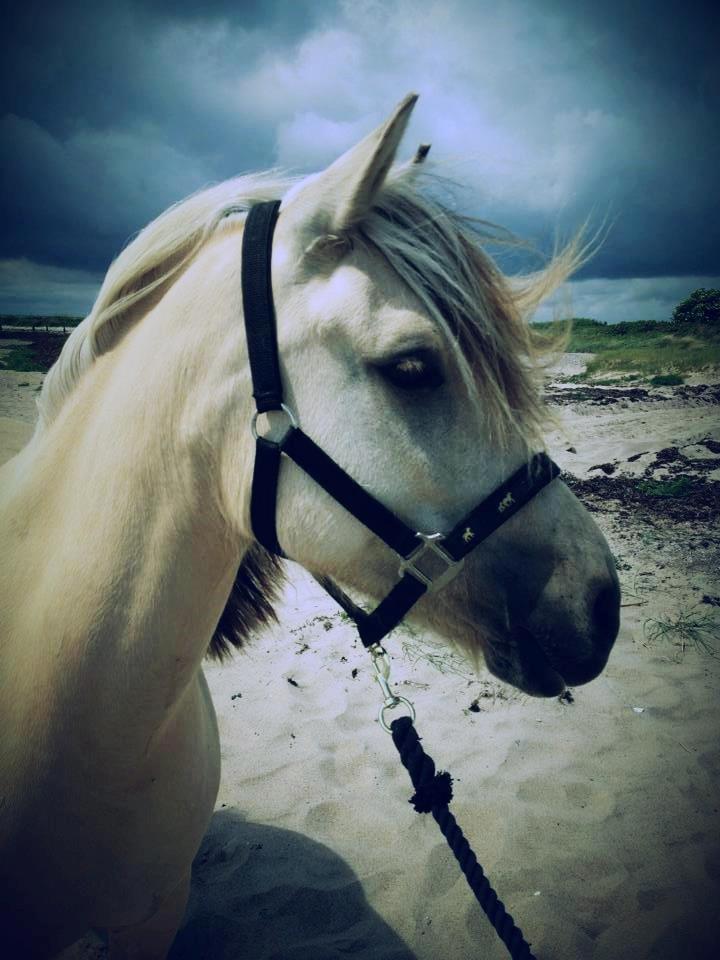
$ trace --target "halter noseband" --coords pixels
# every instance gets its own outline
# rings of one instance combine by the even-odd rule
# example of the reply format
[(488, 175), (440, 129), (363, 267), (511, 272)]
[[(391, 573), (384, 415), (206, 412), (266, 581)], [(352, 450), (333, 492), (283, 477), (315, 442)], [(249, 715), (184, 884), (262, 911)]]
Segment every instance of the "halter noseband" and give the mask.
[[(278, 482), (282, 455), (288, 456), (355, 517), (399, 555), (399, 580), (375, 609), (369, 614), (352, 602), (332, 581), (323, 578), (320, 582), (355, 621), (364, 646), (371, 647), (392, 631), (424, 594), (441, 588), (461, 570), (465, 557), (560, 473), (558, 466), (545, 454), (540, 452), (475, 507), (448, 534), (415, 532), (352, 478), (301, 430), (292, 412), (283, 403), (271, 278), (272, 238), (281, 202), (277, 201), (254, 204), (246, 218), (242, 248), (242, 288), (244, 316), (256, 410), (253, 420), (256, 451), (251, 498), (251, 525), (256, 538), (266, 549), (279, 556), (285, 556), (278, 542), (275, 517)], [(281, 410), (288, 416), (288, 426), (281, 440), (271, 441), (258, 434), (255, 424), (260, 413)]]

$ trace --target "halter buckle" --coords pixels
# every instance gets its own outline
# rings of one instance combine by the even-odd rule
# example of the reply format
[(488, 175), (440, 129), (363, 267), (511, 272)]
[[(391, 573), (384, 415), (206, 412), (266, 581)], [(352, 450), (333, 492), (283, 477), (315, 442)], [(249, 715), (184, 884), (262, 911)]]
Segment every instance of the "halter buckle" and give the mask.
[[(422, 541), (409, 555), (402, 560), (399, 567), (399, 576), (401, 577), (408, 573), (425, 585), (427, 593), (431, 593), (442, 588), (460, 572), (464, 565), (464, 557), (457, 561), (442, 547), (441, 542), (445, 539), (445, 535), (441, 533), (427, 534), (416, 532), (416, 536)], [(424, 560), (430, 562), (430, 568), (421, 569), (418, 564)], [(445, 567), (436, 572), (438, 558)]]

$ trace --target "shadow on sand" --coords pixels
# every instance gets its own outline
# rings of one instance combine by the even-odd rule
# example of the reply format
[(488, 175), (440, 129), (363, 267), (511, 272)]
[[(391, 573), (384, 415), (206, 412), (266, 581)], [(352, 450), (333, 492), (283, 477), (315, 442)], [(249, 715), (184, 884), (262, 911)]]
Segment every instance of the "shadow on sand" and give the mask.
[(414, 953), (368, 904), (359, 880), (345, 862), (326, 846), (292, 831), (247, 822), (237, 811), (216, 812), (193, 866), (192, 890), (185, 920), (172, 949), (168, 960), (335, 960), (351, 957), (363, 960), (416, 960)]

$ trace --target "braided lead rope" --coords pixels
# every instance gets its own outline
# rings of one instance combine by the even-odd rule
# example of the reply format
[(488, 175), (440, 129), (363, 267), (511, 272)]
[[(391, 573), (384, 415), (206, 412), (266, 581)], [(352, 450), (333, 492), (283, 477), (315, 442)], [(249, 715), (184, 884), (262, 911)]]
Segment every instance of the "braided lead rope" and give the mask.
[(399, 717), (390, 726), (393, 741), (409, 774), (416, 792), (410, 801), (418, 813), (431, 812), (460, 866), (475, 897), (509, 952), (512, 960), (536, 960), (522, 934), (489, 882), (448, 806), (452, 796), (452, 779), (448, 773), (436, 774), (434, 761), (423, 749), (410, 717)]

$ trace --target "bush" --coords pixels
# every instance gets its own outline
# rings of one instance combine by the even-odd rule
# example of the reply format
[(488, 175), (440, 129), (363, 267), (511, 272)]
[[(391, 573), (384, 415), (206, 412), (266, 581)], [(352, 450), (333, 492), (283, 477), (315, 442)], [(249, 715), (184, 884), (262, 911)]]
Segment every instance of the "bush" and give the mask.
[(677, 306), (672, 315), (672, 322), (678, 326), (689, 324), (700, 324), (704, 326), (720, 327), (720, 289), (713, 289), (699, 288)]

